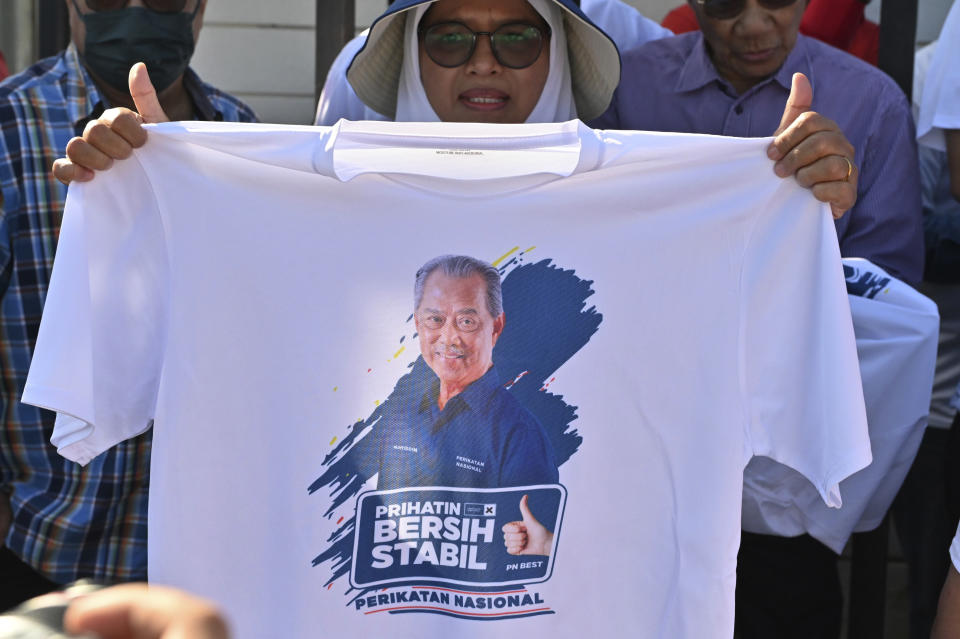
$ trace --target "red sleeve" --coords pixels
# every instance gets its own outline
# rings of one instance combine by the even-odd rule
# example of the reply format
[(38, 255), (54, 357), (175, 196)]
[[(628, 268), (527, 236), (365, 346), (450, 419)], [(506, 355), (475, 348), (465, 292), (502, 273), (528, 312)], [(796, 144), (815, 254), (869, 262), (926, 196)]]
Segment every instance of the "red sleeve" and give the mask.
[(865, 6), (861, 0), (810, 0), (803, 16), (799, 31), (805, 35), (815, 38), (842, 50), (846, 50), (850, 44), (860, 24), (865, 21), (864, 12)]
[(664, 18), (662, 22), (662, 26), (670, 30), (675, 34), (679, 34), (699, 30), (699, 25), (693, 10), (688, 4), (684, 4), (670, 11)]
[(856, 56), (875, 66), (878, 62), (879, 40), (880, 29), (877, 24), (866, 19), (856, 31), (847, 50), (851, 54)]
[(9, 75), (9, 71), (4, 58), (2, 52), (0, 52), (0, 80), (2, 80)]

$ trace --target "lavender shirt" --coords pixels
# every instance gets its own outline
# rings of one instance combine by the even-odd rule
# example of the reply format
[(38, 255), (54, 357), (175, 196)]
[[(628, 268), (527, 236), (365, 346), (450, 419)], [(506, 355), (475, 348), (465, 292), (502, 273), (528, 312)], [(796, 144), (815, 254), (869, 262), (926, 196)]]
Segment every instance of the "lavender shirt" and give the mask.
[(800, 71), (810, 79), (814, 93), (812, 109), (835, 121), (856, 149), (856, 163), (860, 171), (857, 204), (835, 224), (842, 256), (867, 258), (894, 275), (913, 284), (921, 279), (923, 263), (922, 220), (914, 126), (907, 98), (887, 75), (856, 58), (802, 34), (779, 72), (739, 96), (727, 82), (720, 78), (708, 54), (700, 31), (648, 43), (624, 53), (621, 82), (609, 110), (590, 126), (601, 128), (700, 133), (741, 137), (766, 137), (777, 129), (790, 89), (792, 74)]

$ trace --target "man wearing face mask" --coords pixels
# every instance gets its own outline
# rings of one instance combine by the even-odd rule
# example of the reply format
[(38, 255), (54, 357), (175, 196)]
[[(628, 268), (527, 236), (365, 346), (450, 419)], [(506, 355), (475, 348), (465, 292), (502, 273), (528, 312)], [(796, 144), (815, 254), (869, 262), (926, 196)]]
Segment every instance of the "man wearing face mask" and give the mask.
[(130, 67), (139, 60), (147, 63), (163, 109), (173, 119), (255, 121), (255, 115), (246, 105), (202, 82), (188, 66), (202, 21), (206, 0), (65, 0), (70, 14), (71, 44), (58, 55), (39, 62), (0, 86), (0, 366), (0, 576), (0, 610), (65, 583), (86, 577), (107, 583), (146, 578), (146, 514), (150, 443), (150, 431), (118, 446), (82, 468), (61, 458), (49, 443), (55, 415), (19, 403), (37, 332), (54, 256), (66, 189), (49, 174), (53, 161), (65, 153), (67, 142), (112, 106), (134, 106), (126, 85)]

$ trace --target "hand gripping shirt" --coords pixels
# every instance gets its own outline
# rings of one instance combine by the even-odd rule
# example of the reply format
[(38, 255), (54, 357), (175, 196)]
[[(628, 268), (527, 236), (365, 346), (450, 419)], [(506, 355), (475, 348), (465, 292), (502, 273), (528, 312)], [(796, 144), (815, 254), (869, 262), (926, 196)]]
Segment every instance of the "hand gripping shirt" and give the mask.
[(698, 32), (655, 41), (628, 51), (623, 56), (622, 79), (609, 110), (593, 124), (598, 127), (698, 133), (730, 136), (759, 137), (772, 135), (778, 126), (789, 94), (793, 73), (803, 72), (813, 85), (812, 109), (835, 122), (856, 150), (854, 161), (859, 171), (856, 205), (834, 224), (842, 256), (867, 259), (908, 284), (921, 280), (923, 261), (923, 242), (917, 154), (909, 102), (890, 77), (865, 62), (802, 34), (777, 73), (739, 95), (720, 77), (709, 56), (702, 34)]
[[(82, 468), (61, 458), (48, 444), (55, 416), (20, 401), (47, 291), (67, 188), (50, 174), (54, 159), (64, 156), (69, 138), (81, 134), (88, 120), (98, 117), (107, 106), (79, 60), (73, 45), (60, 54), (43, 60), (0, 84), (0, 263), (5, 274), (0, 280), (0, 377), (4, 419), (0, 432), (0, 491), (12, 490), (13, 523), (4, 543), (25, 562), (59, 584), (87, 577), (107, 582), (146, 578), (146, 520), (150, 434), (125, 442)], [(206, 84), (188, 69), (183, 80), (196, 108), (197, 120), (253, 121), (256, 117), (246, 105)]]
[[(65, 455), (83, 462), (154, 423), (149, 550), (150, 579), (209, 596), (224, 607), (238, 636), (499, 637), (514, 633), (554, 639), (596, 634), (688, 639), (731, 638), (744, 466), (753, 455), (765, 455), (801, 472), (827, 504), (840, 506), (839, 482), (871, 461), (846, 285), (829, 212), (794, 181), (776, 178), (763, 151), (770, 140), (591, 130), (576, 122), (522, 126), (347, 122), (332, 128), (181, 123), (151, 126), (149, 143), (93, 182), (72, 186), (41, 332), (24, 399), (60, 412), (53, 441)], [(425, 366), (412, 313), (415, 274), (425, 263), (445, 254), (474, 256), (493, 265), (501, 277), (504, 322), (490, 354), (500, 380), (481, 380), (524, 408), (486, 411), (498, 424), (468, 429), (464, 412), (442, 425), (429, 445), (445, 457), (434, 483), (401, 471), (383, 487), (369, 452), (424, 395), (416, 392)], [(551, 447), (557, 475), (518, 476), (523, 485), (460, 482), (457, 453), (472, 466), (546, 450)], [(523, 410), (534, 416), (546, 437), (509, 435), (534, 431)], [(463, 396), (471, 410), (482, 404), (469, 389)]]

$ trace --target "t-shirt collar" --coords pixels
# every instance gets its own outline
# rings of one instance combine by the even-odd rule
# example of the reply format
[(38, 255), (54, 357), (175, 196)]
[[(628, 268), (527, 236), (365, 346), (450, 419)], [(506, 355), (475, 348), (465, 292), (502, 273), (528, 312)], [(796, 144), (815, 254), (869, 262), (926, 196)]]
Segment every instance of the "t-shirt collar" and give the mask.
[[(686, 60), (681, 68), (675, 89), (679, 93), (697, 90), (715, 81), (724, 87), (730, 85), (720, 77), (709, 55), (703, 34), (698, 32), (696, 42)], [(789, 92), (793, 74), (797, 72), (803, 72), (814, 86), (813, 70), (809, 58), (808, 46), (805, 36), (798, 35), (796, 43), (782, 66), (774, 75), (755, 86), (751, 91), (775, 81)]]

